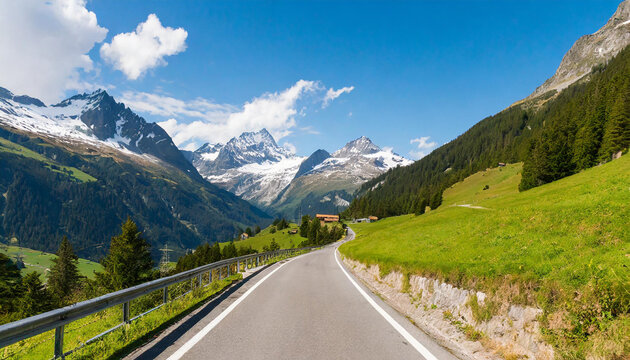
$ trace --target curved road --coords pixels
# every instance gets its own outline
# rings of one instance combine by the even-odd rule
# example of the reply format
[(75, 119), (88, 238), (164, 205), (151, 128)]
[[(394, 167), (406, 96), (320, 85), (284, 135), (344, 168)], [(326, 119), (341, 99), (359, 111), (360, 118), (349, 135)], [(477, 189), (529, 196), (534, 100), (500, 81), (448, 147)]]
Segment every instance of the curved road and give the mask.
[[(170, 328), (158, 337), (129, 355), (129, 359), (260, 359), (455, 359), (453, 355), (437, 344), (360, 283), (342, 267), (336, 253), (338, 243), (320, 250), (278, 263), (251, 274), (243, 281)], [(355, 236), (350, 229), (347, 241)]]

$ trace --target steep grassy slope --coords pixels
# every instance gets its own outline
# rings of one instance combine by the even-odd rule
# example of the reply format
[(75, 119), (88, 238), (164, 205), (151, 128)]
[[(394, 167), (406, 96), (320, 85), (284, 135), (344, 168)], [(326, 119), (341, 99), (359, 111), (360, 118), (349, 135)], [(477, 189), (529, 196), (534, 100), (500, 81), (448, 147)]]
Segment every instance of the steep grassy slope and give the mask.
[(385, 219), (376, 223), (351, 225), (357, 233), (357, 239), (341, 246), (340, 251), (345, 255), (366, 263), (379, 264), (385, 273), (393, 269), (435, 277), (458, 286), (486, 291), (497, 304), (506, 302), (534, 305), (544, 309), (545, 333), (563, 356), (570, 358), (583, 358), (599, 346), (622, 346), (622, 351), (630, 351), (629, 340), (606, 343), (608, 339), (630, 331), (630, 221), (630, 156), (626, 155), (617, 160), (540, 187), (518, 193), (520, 164), (477, 173), (445, 191), (443, 206), (420, 216), (407, 215)]
[[(261, 252), (263, 251), (263, 247), (268, 246), (274, 241), (283, 249), (298, 247), (300, 243), (308, 239), (302, 237), (298, 234), (289, 234), (289, 230), (298, 228), (298, 224), (290, 223), (288, 228), (283, 230), (277, 231), (275, 233), (271, 233), (271, 229), (273, 226), (268, 227), (264, 229), (258, 234), (245, 240), (241, 240), (235, 241), (235, 246), (238, 248), (246, 248), (250, 247)], [(221, 243), (222, 248), (228, 243)]]
[[(14, 246), (4, 246), (0, 248), (0, 253), (3, 253), (15, 261), (16, 257), (20, 254), (25, 265), (21, 272), (23, 276), (30, 272), (35, 271), (40, 274), (42, 274), (42, 280), (46, 282), (48, 271), (53, 264), (52, 260), (56, 258), (55, 254)], [(89, 278), (94, 278), (94, 271), (102, 271), (102, 266), (98, 263), (85, 259), (79, 258), (78, 267), (80, 274)]]

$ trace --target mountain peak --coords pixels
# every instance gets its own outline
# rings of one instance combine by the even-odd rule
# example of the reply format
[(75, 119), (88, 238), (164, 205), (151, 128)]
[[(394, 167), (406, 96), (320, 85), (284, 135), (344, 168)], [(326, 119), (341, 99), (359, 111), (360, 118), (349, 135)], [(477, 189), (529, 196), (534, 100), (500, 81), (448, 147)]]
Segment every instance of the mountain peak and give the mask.
[(367, 136), (362, 136), (349, 142), (342, 148), (333, 154), (333, 156), (338, 157), (350, 157), (360, 155), (366, 155), (376, 153), (382, 150), (372, 142)]
[(630, 0), (625, 0), (619, 5), (617, 10), (604, 26), (593, 34), (583, 36), (577, 40), (571, 48), (564, 56), (555, 74), (534, 91), (528, 98), (532, 98), (554, 90), (561, 91), (570, 85), (581, 79), (590, 73), (594, 67), (606, 63), (623, 49), (630, 44)]

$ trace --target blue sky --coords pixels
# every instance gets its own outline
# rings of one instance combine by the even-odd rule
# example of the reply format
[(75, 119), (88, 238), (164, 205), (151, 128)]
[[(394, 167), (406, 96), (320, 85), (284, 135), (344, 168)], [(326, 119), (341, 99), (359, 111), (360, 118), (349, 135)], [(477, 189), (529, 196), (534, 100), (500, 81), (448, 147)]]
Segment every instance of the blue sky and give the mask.
[[(68, 70), (73, 82), (62, 89), (65, 95), (102, 85), (118, 99), (125, 101), (149, 121), (161, 122), (181, 146), (190, 148), (204, 141), (222, 141), (235, 133), (269, 123), (273, 134), (280, 138), (278, 142), (294, 148), (299, 155), (308, 155), (319, 147), (331, 151), (362, 135), (368, 136), (379, 146), (393, 147), (395, 152), (410, 158), (431, 150), (430, 143), (442, 144), (456, 137), (478, 121), (501, 110), (529, 94), (554, 72), (564, 54), (581, 35), (596, 32), (616, 10), (619, 0), (489, 1), (405, 1), (401, 2), (357, 1), (105, 1), (59, 0), (82, 5), (95, 16), (101, 31), (91, 22), (92, 35), (78, 51), (87, 53), (93, 64)], [(145, 51), (150, 58), (151, 49), (112, 43), (116, 35), (133, 32), (153, 13), (163, 28), (157, 29), (178, 39), (171, 49), (162, 49), (166, 54), (132, 74), (120, 70), (124, 52)], [(324, 105), (326, 92), (344, 88), (348, 90)], [(43, 93), (44, 89), (31, 89), (15, 80), (12, 89)], [(411, 139), (430, 137), (412, 144)], [(422, 149), (417, 148), (418, 143), (429, 144)], [(256, 119), (257, 113), (266, 113), (261, 119)], [(196, 120), (197, 126), (186, 126)]]

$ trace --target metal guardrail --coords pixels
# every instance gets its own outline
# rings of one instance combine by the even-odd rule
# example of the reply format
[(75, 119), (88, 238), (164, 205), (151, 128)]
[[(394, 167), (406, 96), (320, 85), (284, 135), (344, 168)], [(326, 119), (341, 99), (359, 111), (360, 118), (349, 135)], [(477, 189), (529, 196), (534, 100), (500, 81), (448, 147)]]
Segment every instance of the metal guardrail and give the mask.
[[(290, 256), (300, 252), (310, 250), (315, 247), (307, 247), (296, 249), (288, 249), (249, 255), (223, 260), (205, 265), (170, 276), (165, 277), (74, 304), (0, 326), (0, 348), (51, 330), (55, 328), (54, 358), (62, 358), (77, 350), (74, 349), (64, 353), (63, 348), (63, 338), (65, 325), (90, 315), (123, 303), (122, 316), (122, 323), (86, 341), (85, 345), (126, 324), (161, 307), (168, 302), (168, 287), (185, 281), (197, 279), (197, 286), (202, 286), (202, 275), (208, 272), (208, 284), (212, 283), (212, 270), (219, 270), (217, 279), (221, 280), (224, 268), (227, 278), (236, 265), (236, 272), (240, 272), (242, 263), (245, 271), (250, 264), (252, 269), (267, 263), (274, 258), (284, 255)], [(130, 301), (160, 289), (163, 289), (163, 300), (162, 304), (130, 319)]]

